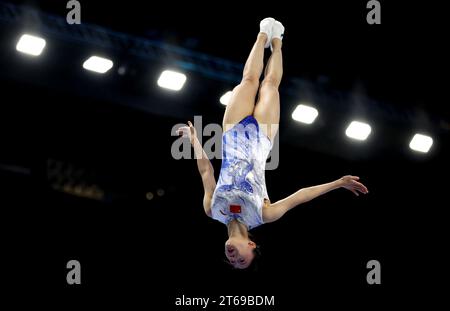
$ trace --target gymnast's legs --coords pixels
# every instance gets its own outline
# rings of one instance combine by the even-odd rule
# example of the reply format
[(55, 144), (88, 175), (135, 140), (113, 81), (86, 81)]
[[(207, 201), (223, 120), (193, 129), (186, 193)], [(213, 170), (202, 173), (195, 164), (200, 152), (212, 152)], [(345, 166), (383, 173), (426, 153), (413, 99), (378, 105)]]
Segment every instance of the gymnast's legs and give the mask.
[[(244, 67), (242, 80), (239, 85), (234, 88), (233, 92), (224, 114), (223, 123), (223, 130), (224, 132), (232, 127), (248, 115), (253, 115), (256, 97), (259, 87), (259, 80), (264, 68), (264, 50), (267, 43), (270, 39), (272, 20), (266, 19), (261, 22), (261, 31), (257, 36), (257, 38), (249, 55)], [(266, 27), (265, 23), (269, 24)]]
[[(282, 63), (281, 41), (284, 29), (281, 23), (270, 18), (266, 18), (260, 24), (260, 31), (246, 62), (244, 67), (243, 76), (240, 84), (234, 88), (232, 95), (226, 109), (223, 120), (223, 130), (226, 131), (238, 123), (247, 116), (252, 115), (254, 116), (267, 136), (273, 141), (278, 129), (280, 110), (280, 102), (278, 90), (281, 80), (283, 72)], [(264, 68), (264, 49), (271, 44), (272, 54), (266, 66), (264, 79), (260, 86), (259, 80)], [(256, 106), (255, 105), (259, 88), (259, 94)]]
[[(271, 44), (272, 46), (272, 54), (266, 66), (264, 79), (261, 84), (258, 101), (255, 107), (253, 115), (261, 126), (262, 129), (272, 142), (277, 133), (280, 117), (280, 99), (278, 89), (281, 82), (283, 72), (282, 59), (282, 53), (281, 49), (282, 43), (281, 39), (277, 37), (273, 37)], [(274, 26), (274, 32), (278, 29)], [(276, 36), (277, 32), (273, 35)]]

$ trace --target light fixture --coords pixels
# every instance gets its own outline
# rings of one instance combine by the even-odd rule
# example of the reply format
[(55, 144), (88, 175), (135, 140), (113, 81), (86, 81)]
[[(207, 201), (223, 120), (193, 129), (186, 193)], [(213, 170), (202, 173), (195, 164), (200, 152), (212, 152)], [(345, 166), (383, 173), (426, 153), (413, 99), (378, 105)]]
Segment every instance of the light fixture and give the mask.
[(22, 53), (23, 53), (34, 56), (39, 56), (42, 52), (44, 48), (46, 45), (46, 40), (40, 37), (34, 36), (27, 34), (23, 34), (18, 41), (16, 46), (16, 50)]
[(292, 118), (297, 121), (303, 123), (308, 124), (312, 124), (317, 117), (318, 115), (318, 110), (313, 107), (307, 105), (301, 104), (295, 108), (295, 109), (292, 114)]
[(231, 98), (232, 92), (233, 91), (228, 91), (220, 97), (220, 103), (226, 106), (227, 106)]
[(421, 134), (416, 133), (410, 142), (409, 146), (412, 150), (424, 153), (427, 153), (431, 147), (433, 143), (433, 139), (431, 137)]
[(114, 62), (109, 59), (104, 58), (97, 56), (91, 56), (90, 58), (86, 60), (83, 64), (83, 68), (87, 70), (88, 70), (103, 74), (105, 73), (113, 67), (113, 63)]
[(354, 139), (362, 141), (367, 139), (367, 138), (371, 132), (371, 126), (368, 124), (362, 122), (356, 121), (352, 121), (345, 131), (346, 135), (351, 138)]
[(158, 86), (162, 87), (163, 88), (175, 91), (177, 91), (181, 90), (186, 81), (187, 77), (182, 73), (174, 71), (168, 70), (164, 70), (161, 74), (157, 82)]

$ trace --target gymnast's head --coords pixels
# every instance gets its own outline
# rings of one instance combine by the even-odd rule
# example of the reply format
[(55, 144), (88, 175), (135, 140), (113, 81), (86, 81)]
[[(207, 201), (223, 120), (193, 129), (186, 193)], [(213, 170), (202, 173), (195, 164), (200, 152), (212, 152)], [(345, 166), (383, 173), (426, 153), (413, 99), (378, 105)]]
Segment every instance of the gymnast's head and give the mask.
[(229, 263), (236, 269), (246, 269), (252, 266), (254, 268), (256, 260), (260, 255), (259, 246), (249, 238), (243, 237), (230, 237), (225, 243), (225, 254)]

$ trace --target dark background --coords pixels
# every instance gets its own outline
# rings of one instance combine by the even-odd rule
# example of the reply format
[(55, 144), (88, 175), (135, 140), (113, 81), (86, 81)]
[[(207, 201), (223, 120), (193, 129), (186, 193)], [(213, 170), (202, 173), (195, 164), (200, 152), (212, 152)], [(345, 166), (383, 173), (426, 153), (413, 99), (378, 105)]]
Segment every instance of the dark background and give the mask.
[[(444, 213), (447, 204), (440, 197), (446, 190), (449, 128), (444, 79), (438, 74), (444, 70), (444, 29), (438, 7), (423, 2), (419, 5), (382, 1), (382, 24), (370, 26), (365, 22), (366, 1), (299, 1), (295, 3), (194, 3), (158, 5), (141, 2), (82, 2), (82, 23), (96, 24), (116, 31), (178, 46), (238, 63), (244, 63), (263, 17), (272, 16), (284, 23), (286, 30), (284, 42), (285, 82), (281, 88), (280, 163), (276, 170), (266, 172), (267, 188), (273, 202), (303, 187), (327, 182), (348, 174), (358, 175), (371, 193), (357, 197), (345, 190), (335, 191), (289, 212), (281, 221), (254, 229), (255, 240), (261, 244), (263, 255), (257, 272), (234, 271), (224, 263), (223, 244), (226, 238), (226, 227), (206, 217), (202, 208), (202, 186), (194, 160), (174, 160), (169, 151), (175, 138), (169, 134), (174, 125), (202, 114), (204, 124), (221, 122), (224, 109), (217, 99), (234, 84), (204, 77), (197, 72), (187, 72), (188, 82), (180, 93), (171, 93), (156, 87), (156, 79), (168, 60), (148, 62), (121, 51), (94, 48), (115, 60), (114, 68), (107, 75), (96, 75), (81, 69), (81, 61), (95, 49), (49, 36), (44, 54), (34, 59), (16, 53), (15, 43), (27, 22), (1, 27), (0, 180), (0, 202), (5, 284), (14, 293), (33, 295), (15, 302), (55, 302), (58, 308), (75, 305), (114, 306), (157, 305), (163, 309), (172, 309), (176, 296), (215, 297), (222, 295), (275, 295), (277, 309), (290, 311), (308, 301), (321, 305), (389, 306), (393, 299), (400, 305), (424, 299), (424, 289), (434, 289), (444, 268)], [(318, 121), (308, 128), (293, 121), (289, 115), (300, 99), (313, 99), (324, 94), (304, 93), (300, 87), (297, 98), (287, 91), (296, 78), (322, 88), (329, 98), (316, 104), (321, 107)], [(367, 143), (353, 143), (343, 135), (347, 121), (362, 114), (374, 129)], [(417, 154), (408, 149), (408, 142), (416, 130), (434, 137), (434, 144), (429, 154)], [(66, 17), (65, 1), (18, 1), (53, 15)], [(73, 258), (82, 262), (82, 286), (66, 285), (66, 263)], [(366, 263), (373, 258), (381, 262), (383, 284), (370, 286), (366, 282)], [(394, 110), (391, 114), (373, 114), (366, 97)], [(221, 160), (213, 160), (217, 178)], [(126, 75), (118, 75), (117, 68), (125, 65)], [(413, 115), (405, 120), (398, 117), (403, 113)], [(148, 191), (155, 195), (150, 201), (146, 198)], [(90, 189), (89, 195), (79, 189)]]

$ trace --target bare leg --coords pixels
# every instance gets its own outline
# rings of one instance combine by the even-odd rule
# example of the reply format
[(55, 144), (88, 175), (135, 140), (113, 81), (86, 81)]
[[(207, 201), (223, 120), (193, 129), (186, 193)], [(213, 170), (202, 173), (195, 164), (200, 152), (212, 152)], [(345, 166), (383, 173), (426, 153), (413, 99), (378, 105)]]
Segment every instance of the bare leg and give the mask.
[(270, 139), (272, 142), (278, 130), (280, 115), (280, 101), (278, 89), (281, 82), (283, 71), (281, 45), (282, 47), (282, 41), (275, 37), (272, 42), (273, 49), (272, 54), (267, 64), (265, 72), (265, 77), (261, 84), (258, 102), (254, 110), (254, 116), (258, 121), (261, 126), (261, 128)]
[(264, 33), (259, 33), (256, 41), (245, 64), (242, 81), (239, 85), (234, 88), (232, 95), (225, 112), (223, 120), (223, 130), (225, 131), (232, 127), (233, 125), (238, 123), (247, 116), (253, 114), (256, 99), (256, 95), (259, 87), (259, 80), (264, 67), (264, 46), (267, 40), (267, 35)]

